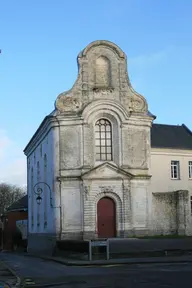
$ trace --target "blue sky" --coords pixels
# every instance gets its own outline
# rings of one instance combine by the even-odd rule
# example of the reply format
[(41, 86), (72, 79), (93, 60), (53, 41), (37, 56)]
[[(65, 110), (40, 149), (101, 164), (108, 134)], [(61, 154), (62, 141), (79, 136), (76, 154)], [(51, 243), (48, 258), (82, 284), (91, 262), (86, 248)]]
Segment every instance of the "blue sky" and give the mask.
[(23, 149), (39, 125), (43, 118), (53, 110), (55, 100), (58, 94), (71, 88), (77, 76), (76, 56), (81, 50), (92, 41), (102, 39), (114, 42), (127, 54), (129, 76), (134, 89), (146, 97), (151, 112), (157, 116), (156, 122), (160, 123), (179, 124), (184, 123), (192, 129), (191, 99), (192, 95), (192, 1), (188, 0), (123, 0), (119, 1), (111, 0), (83, 1), (73, 0), (69, 1), (61, 0), (3, 0), (0, 6), (0, 48), (2, 52), (0, 56), (0, 141), (0, 181), (6, 181), (16, 184), (22, 185), (26, 183), (25, 157), (23, 153)]

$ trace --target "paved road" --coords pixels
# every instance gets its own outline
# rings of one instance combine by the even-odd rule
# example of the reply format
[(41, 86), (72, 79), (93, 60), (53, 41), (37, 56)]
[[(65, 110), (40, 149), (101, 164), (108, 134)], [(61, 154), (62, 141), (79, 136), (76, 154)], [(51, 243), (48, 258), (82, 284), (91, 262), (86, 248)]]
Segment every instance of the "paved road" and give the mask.
[[(7, 266), (4, 265), (4, 262), (0, 261), (0, 287), (3, 287), (4, 284), (5, 287), (15, 287), (16, 283), (17, 283), (17, 279), (7, 267)], [(9, 285), (6, 286), (5, 283)]]
[[(28, 279), (39, 285), (38, 287), (43, 287), (43, 284), (49, 283), (50, 287), (67, 288), (69, 287), (82, 288), (94, 287), (101, 288), (107, 287), (122, 288), (128, 287), (133, 288), (159, 288), (174, 287), (178, 288), (185, 287), (191, 287), (192, 263), (158, 264), (127, 265), (121, 266), (95, 267), (75, 267), (67, 266), (52, 262), (30, 257), (7, 254), (1, 254), (0, 259), (4, 259), (7, 263), (12, 266), (23, 280)], [(59, 282), (64, 283), (60, 285), (54, 285)], [(26, 287), (30, 287), (30, 285), (26, 285)]]

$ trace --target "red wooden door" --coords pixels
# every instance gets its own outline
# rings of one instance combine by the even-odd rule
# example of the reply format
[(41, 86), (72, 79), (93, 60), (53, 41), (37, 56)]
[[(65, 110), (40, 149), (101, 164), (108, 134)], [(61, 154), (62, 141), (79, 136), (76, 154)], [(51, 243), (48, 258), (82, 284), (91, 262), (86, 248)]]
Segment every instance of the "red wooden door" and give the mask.
[(116, 209), (114, 201), (111, 198), (105, 197), (101, 199), (100, 199), (97, 204), (97, 218), (98, 234), (98, 238), (108, 238), (115, 237), (116, 235)]

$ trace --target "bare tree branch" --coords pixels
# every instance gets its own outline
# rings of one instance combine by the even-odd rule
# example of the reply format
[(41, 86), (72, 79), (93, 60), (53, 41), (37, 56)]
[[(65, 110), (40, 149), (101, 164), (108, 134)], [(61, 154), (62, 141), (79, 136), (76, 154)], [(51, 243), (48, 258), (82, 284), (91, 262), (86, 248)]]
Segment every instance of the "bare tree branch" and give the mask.
[(5, 212), (7, 208), (15, 202), (20, 199), (25, 195), (26, 195), (26, 188), (22, 188), (15, 185), (13, 185), (5, 183), (0, 183), (0, 215)]

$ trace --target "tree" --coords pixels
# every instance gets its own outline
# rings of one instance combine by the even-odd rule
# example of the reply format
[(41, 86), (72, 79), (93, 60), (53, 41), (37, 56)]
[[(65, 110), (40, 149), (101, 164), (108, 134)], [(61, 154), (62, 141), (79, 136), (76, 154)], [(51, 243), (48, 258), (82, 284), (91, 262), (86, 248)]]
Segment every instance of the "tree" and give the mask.
[(5, 183), (0, 183), (0, 215), (4, 213), (7, 208), (15, 202), (23, 197), (26, 193), (26, 188), (22, 188), (18, 186)]

